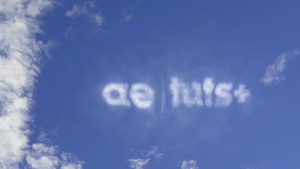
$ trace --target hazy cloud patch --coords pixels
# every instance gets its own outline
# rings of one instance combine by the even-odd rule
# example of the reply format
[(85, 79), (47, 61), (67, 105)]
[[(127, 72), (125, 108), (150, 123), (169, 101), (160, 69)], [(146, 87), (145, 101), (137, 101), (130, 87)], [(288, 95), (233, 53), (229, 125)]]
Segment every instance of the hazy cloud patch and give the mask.
[(134, 10), (136, 9), (132, 8), (130, 8), (123, 10), (121, 13), (121, 21), (124, 22), (130, 22), (134, 17)]
[(163, 153), (159, 151), (158, 147), (154, 146), (152, 146), (150, 151), (145, 152), (147, 153), (142, 153), (145, 155), (140, 155), (143, 157), (139, 158), (133, 158), (128, 160), (129, 164), (130, 162), (130, 167), (133, 169), (143, 169), (151, 160), (156, 159), (161, 159), (163, 155)]
[(284, 80), (285, 80), (284, 74), (283, 74), (287, 66), (287, 62), (293, 58), (295, 56), (300, 55), (300, 51), (298, 50), (294, 50), (296, 51), (289, 51), (282, 54), (278, 56), (274, 62), (267, 67), (265, 74), (262, 80), (262, 81), (265, 85), (269, 85), (276, 84)]
[(198, 169), (197, 165), (197, 161), (193, 160), (185, 160), (182, 162), (181, 169)]
[(96, 5), (92, 2), (88, 1), (81, 4), (74, 4), (71, 10), (69, 10), (64, 14), (68, 17), (75, 19), (81, 16), (87, 17), (88, 20), (92, 23), (97, 25), (98, 26), (102, 26), (103, 22), (104, 22), (104, 18), (99, 11), (95, 11), (96, 9)]

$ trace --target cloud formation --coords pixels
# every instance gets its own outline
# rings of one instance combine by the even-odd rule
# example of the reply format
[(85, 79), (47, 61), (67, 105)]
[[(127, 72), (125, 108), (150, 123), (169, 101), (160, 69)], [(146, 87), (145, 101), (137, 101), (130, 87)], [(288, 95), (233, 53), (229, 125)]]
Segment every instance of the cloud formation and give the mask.
[[(239, 84), (238, 88), (233, 89), (233, 83), (226, 83), (222, 82), (217, 84), (215, 84), (212, 78), (205, 78), (203, 83), (198, 82), (194, 81), (190, 82), (185, 82), (181, 80), (177, 77), (172, 77), (169, 86), (169, 91), (171, 95), (171, 101), (172, 107), (176, 108), (180, 106), (185, 106), (190, 108), (197, 107), (201, 107), (205, 105), (207, 107), (228, 107), (233, 101), (234, 97), (238, 103), (245, 103), (248, 98), (251, 94), (244, 84)], [(154, 103), (155, 97), (160, 94), (163, 98), (161, 103), (162, 107), (164, 106), (165, 96), (165, 90), (157, 92), (150, 85), (143, 83), (134, 83), (130, 85), (129, 83), (109, 83), (103, 88), (102, 92), (102, 96), (104, 100), (108, 105), (115, 106), (122, 106), (131, 107), (131, 103), (135, 106), (140, 109), (147, 109), (152, 108)]]
[(44, 144), (40, 143), (37, 143), (32, 145), (31, 150), (27, 153), (26, 158), (27, 166), (28, 166), (32, 169), (51, 169), (55, 168), (68, 169), (82, 169), (82, 165), (83, 163), (73, 158), (71, 154), (67, 153), (59, 153), (56, 146), (48, 146)]
[(128, 161), (130, 164), (130, 168), (135, 169), (143, 169), (145, 165), (146, 166), (150, 161), (150, 160), (155, 159), (161, 159), (163, 155), (163, 153), (159, 151), (157, 147), (156, 146), (152, 146), (150, 151), (145, 154), (142, 158), (133, 158), (128, 160)]
[(300, 53), (300, 51), (296, 50), (294, 51), (289, 51), (279, 55), (273, 63), (267, 67), (265, 74), (262, 80), (265, 85), (269, 85), (276, 84), (284, 80), (285, 80), (283, 73), (287, 66), (287, 62), (293, 58), (295, 56), (299, 55)]
[[(111, 83), (107, 85), (103, 88), (102, 94), (103, 98), (107, 104), (114, 106), (126, 106), (130, 107), (132, 105), (131, 104), (128, 97), (127, 96), (127, 91), (132, 103), (137, 107), (141, 109), (147, 109), (151, 107), (153, 105), (155, 93), (151, 86), (141, 83), (135, 83), (130, 86), (126, 83)], [(129, 87), (131, 89), (128, 91)]]
[[(29, 144), (29, 135), (31, 132), (28, 125), (32, 119), (29, 113), (32, 103), (32, 94), (36, 78), (40, 71), (38, 65), (40, 58), (40, 54), (48, 47), (43, 42), (36, 40), (35, 35), (40, 32), (38, 17), (42, 15), (42, 12), (51, 7), (52, 3), (48, 0), (0, 0), (0, 15), (1, 15), (0, 30), (0, 92), (0, 168), (4, 169), (19, 168), (20, 165), (27, 165), (33, 168), (50, 168), (55, 165), (68, 166), (68, 164), (81, 167), (81, 163), (68, 161), (70, 159), (59, 157), (55, 157), (53, 147), (38, 143), (31, 146)], [(23, 159), (27, 159), (25, 163)]]
[(145, 159), (131, 159), (127, 160), (130, 162), (130, 168), (135, 169), (143, 169), (144, 166), (147, 165), (150, 160), (151, 159), (147, 158)]
[(182, 162), (181, 169), (198, 169), (197, 165), (197, 161), (193, 160), (185, 160)]
[(82, 5), (76, 4), (74, 4), (72, 9), (67, 11), (65, 14), (66, 16), (71, 18), (74, 19), (79, 18), (77, 17), (83, 16), (87, 17), (90, 22), (95, 24), (98, 26), (102, 26), (103, 22), (104, 22), (104, 18), (99, 12), (95, 12), (96, 6), (93, 2), (87, 1), (88, 2), (84, 2)]

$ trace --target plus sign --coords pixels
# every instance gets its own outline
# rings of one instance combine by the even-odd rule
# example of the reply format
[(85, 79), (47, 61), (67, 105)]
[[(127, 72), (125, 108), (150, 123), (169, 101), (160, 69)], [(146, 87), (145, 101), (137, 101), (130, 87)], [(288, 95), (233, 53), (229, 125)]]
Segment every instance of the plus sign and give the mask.
[(250, 91), (246, 89), (245, 90), (245, 85), (241, 84), (240, 84), (238, 88), (238, 90), (237, 88), (234, 92), (234, 96), (238, 99), (238, 102), (243, 103), (245, 102), (247, 97), (250, 97)]

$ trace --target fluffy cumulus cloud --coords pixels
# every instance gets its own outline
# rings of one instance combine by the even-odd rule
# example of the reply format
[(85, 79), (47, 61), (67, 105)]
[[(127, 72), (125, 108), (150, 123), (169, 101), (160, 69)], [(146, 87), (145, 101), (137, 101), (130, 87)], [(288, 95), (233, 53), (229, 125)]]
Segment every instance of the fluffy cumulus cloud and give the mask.
[(96, 6), (93, 2), (88, 1), (81, 4), (74, 4), (72, 9), (67, 11), (65, 14), (66, 16), (71, 18), (74, 19), (79, 18), (77, 17), (83, 16), (87, 17), (89, 21), (97, 25), (97, 26), (101, 26), (102, 25), (104, 21), (104, 17), (98, 12), (95, 12)]
[(295, 56), (299, 55), (300, 53), (300, 51), (296, 50), (291, 52), (291, 51), (283, 53), (284, 54), (279, 55), (273, 63), (267, 67), (265, 74), (262, 80), (264, 84), (268, 85), (275, 84), (276, 84), (285, 79), (283, 73), (287, 66), (287, 62)]
[(146, 166), (152, 159), (161, 159), (163, 155), (163, 153), (159, 151), (158, 147), (154, 146), (152, 146), (150, 151), (146, 152), (143, 156), (142, 154), (142, 158), (133, 158), (128, 160), (128, 161), (130, 164), (130, 168), (135, 169), (143, 169), (145, 165)]
[(47, 45), (36, 39), (35, 35), (41, 32), (37, 18), (42, 15), (42, 11), (44, 11), (51, 6), (51, 1), (47, 0), (0, 0), (0, 17), (1, 15), (0, 29), (0, 106), (0, 168), (5, 169), (7, 168), (12, 169), (27, 165), (33, 168), (52, 168), (59, 165), (62, 167), (74, 166), (73, 168), (80, 168), (82, 163), (67, 161), (71, 158), (63, 158), (61, 153), (60, 157), (56, 157), (57, 153), (56, 148), (39, 143), (31, 145), (29, 143), (29, 135), (31, 132), (28, 125), (32, 120), (29, 113), (32, 101), (32, 93), (34, 86), (35, 80), (39, 72), (38, 64), (41, 52), (47, 48)]

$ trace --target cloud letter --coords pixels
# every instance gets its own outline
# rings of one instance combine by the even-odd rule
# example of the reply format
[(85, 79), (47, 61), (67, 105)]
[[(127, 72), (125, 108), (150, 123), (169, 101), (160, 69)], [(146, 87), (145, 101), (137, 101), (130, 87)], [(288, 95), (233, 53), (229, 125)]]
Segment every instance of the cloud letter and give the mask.
[(130, 106), (130, 103), (128, 99), (127, 100), (127, 95), (128, 85), (123, 83), (112, 83), (110, 84), (109, 84), (104, 88), (102, 93), (103, 95), (104, 100), (109, 104), (115, 106)]
[(185, 84), (182, 90), (183, 96), (183, 102), (186, 106), (190, 107), (194, 105), (202, 106), (203, 104), (202, 97), (202, 93), (201, 84), (199, 83), (193, 82), (191, 87), (190, 87), (186, 85)]
[(205, 103), (207, 107), (209, 107), (213, 106), (213, 95), (212, 95), (214, 88), (215, 85), (212, 78), (205, 78), (204, 80), (203, 87), (205, 98)]
[(234, 96), (238, 98), (238, 102), (243, 103), (246, 101), (246, 98), (251, 96), (250, 91), (246, 89), (245, 90), (245, 85), (242, 84), (238, 86), (240, 87), (234, 91)]
[(141, 83), (135, 83), (137, 84), (133, 84), (130, 90), (129, 94), (132, 101), (138, 108), (146, 109), (151, 107), (154, 101), (154, 91), (149, 85)]
[(232, 100), (232, 94), (230, 92), (232, 89), (232, 84), (230, 83), (219, 83), (216, 87), (215, 92), (216, 98), (215, 105), (219, 107), (226, 107), (231, 104)]

